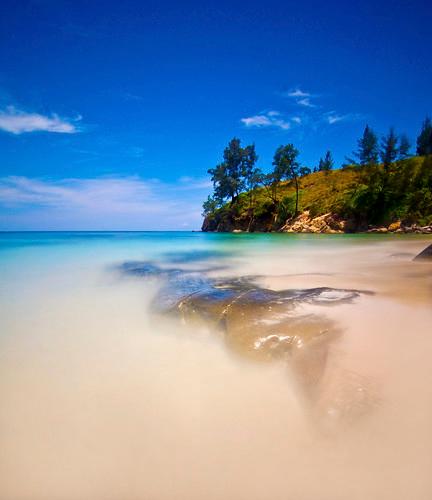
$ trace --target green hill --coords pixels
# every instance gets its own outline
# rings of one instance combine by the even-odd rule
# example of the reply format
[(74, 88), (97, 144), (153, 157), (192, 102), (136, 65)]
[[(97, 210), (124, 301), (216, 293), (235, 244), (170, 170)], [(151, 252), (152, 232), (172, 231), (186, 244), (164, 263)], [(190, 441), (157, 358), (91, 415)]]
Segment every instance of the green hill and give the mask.
[[(298, 214), (295, 213), (295, 190), (294, 181), (280, 182), (272, 193), (264, 186), (240, 194), (235, 200), (215, 209), (207, 209), (204, 214), (203, 231), (277, 231), (284, 230), (322, 232), (351, 232), (364, 231), (374, 227), (387, 227), (392, 224), (394, 228), (413, 225), (424, 226), (432, 224), (432, 156), (418, 156), (396, 162), (384, 168), (383, 164), (362, 167), (350, 166), (337, 170), (314, 172), (299, 178), (300, 189)], [(317, 227), (309, 224), (314, 219)]]

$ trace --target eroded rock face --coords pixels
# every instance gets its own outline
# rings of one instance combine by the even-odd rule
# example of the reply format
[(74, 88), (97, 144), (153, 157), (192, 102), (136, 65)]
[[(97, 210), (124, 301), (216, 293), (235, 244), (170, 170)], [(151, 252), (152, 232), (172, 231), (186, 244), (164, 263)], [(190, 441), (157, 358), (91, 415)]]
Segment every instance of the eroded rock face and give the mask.
[[(129, 262), (121, 266), (122, 272), (160, 282), (160, 289), (153, 302), (154, 314), (177, 318), (186, 324), (204, 326), (222, 333), (228, 346), (241, 355), (263, 361), (277, 359), (286, 361), (305, 395), (318, 406), (326, 408), (323, 413), (327, 414), (328, 408), (343, 404), (334, 402), (323, 390), (329, 349), (332, 344), (343, 332), (335, 322), (325, 316), (326, 307), (354, 301), (362, 292), (356, 290), (327, 288), (291, 289), (278, 291), (260, 287), (257, 283), (257, 277), (251, 276), (229, 279), (215, 279), (208, 276), (209, 269), (192, 270), (170, 267), (162, 268), (147, 262)], [(364, 394), (355, 387), (351, 392), (356, 399)], [(306, 305), (313, 305), (313, 312), (308, 311)], [(337, 415), (343, 414), (345, 410), (340, 408)]]
[(281, 229), (281, 231), (299, 233), (341, 233), (346, 232), (347, 226), (347, 222), (334, 214), (330, 213), (314, 217), (311, 216), (309, 211), (305, 211), (293, 219), (287, 221), (285, 225)]

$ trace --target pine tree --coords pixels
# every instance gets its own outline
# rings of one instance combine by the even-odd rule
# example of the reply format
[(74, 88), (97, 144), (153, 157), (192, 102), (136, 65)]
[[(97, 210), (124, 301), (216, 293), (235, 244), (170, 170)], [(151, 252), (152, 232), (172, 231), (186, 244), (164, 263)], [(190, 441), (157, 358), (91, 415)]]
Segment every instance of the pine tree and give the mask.
[(417, 155), (422, 156), (432, 154), (432, 123), (430, 118), (426, 117), (422, 125), (421, 131), (417, 139)]
[(398, 159), (401, 160), (405, 159), (411, 156), (410, 152), (411, 146), (409, 139), (406, 134), (402, 134), (400, 137), (398, 153)]
[(385, 169), (387, 168), (397, 159), (399, 151), (398, 144), (398, 138), (393, 128), (390, 128), (388, 134), (383, 137), (381, 141), (380, 157)]
[(365, 166), (372, 166), (377, 164), (379, 155), (378, 140), (376, 135), (372, 129), (366, 124), (362, 137), (358, 141), (358, 146), (357, 151), (353, 152), (353, 155), (358, 161), (348, 158), (347, 159), (351, 164)]
[(318, 171), (323, 171), (327, 172), (331, 170), (333, 167), (334, 163), (331, 152), (327, 151), (324, 158), (320, 158), (318, 169)]

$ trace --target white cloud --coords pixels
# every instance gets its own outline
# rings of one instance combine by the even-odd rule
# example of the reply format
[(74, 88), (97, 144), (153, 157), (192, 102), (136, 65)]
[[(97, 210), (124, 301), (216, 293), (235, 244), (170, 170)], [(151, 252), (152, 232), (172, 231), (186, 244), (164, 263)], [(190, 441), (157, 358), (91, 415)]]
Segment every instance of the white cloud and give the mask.
[(335, 111), (331, 111), (329, 112), (324, 114), (324, 119), (331, 125), (342, 121), (351, 120), (356, 120), (362, 118), (362, 115), (353, 113), (344, 114), (340, 114)]
[(298, 105), (310, 108), (316, 107), (317, 106), (310, 101), (313, 96), (310, 92), (304, 91), (297, 87), (296, 89), (290, 91), (285, 93), (284, 95), (291, 98), (295, 99), (295, 101)]
[(280, 114), (278, 111), (269, 111), (269, 112), (256, 115), (250, 117), (242, 118), (241, 121), (246, 127), (256, 127), (260, 128), (265, 127), (274, 127), (279, 128), (283, 130), (288, 130), (290, 127), (290, 123), (283, 119), (279, 118)]
[(13, 134), (17, 135), (30, 132), (40, 131), (71, 134), (79, 132), (79, 130), (75, 123), (81, 119), (80, 115), (74, 120), (67, 120), (56, 115), (46, 116), (36, 113), (30, 113), (19, 110), (12, 106), (8, 106), (5, 110), (0, 111), (0, 129)]
[(295, 88), (297, 89), (291, 91), (286, 94), (289, 97), (302, 98), (311, 96), (311, 94), (307, 92), (305, 92), (298, 88)]
[(183, 178), (174, 183), (165, 183), (156, 179), (146, 180), (139, 177), (108, 177), (76, 179), (47, 180), (24, 177), (11, 176), (0, 178), (0, 229), (173, 229), (181, 227), (199, 228), (201, 223), (201, 204), (209, 192), (210, 184), (206, 179)]
[(296, 101), (299, 105), (307, 107), (315, 107), (315, 105), (311, 103), (309, 96), (304, 98), (300, 99)]
[(327, 120), (329, 124), (333, 124), (343, 120), (346, 118), (345, 116), (336, 114), (331, 114), (327, 116)]
[(291, 118), (292, 121), (297, 124), (301, 124), (302, 123), (302, 119), (298, 116), (295, 116)]

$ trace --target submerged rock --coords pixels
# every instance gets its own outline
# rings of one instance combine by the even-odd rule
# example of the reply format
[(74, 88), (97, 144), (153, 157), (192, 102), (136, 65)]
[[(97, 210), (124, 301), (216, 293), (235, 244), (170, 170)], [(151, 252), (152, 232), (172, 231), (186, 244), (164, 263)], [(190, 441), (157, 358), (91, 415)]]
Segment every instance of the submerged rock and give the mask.
[[(226, 279), (212, 279), (206, 270), (187, 270), (179, 268), (163, 268), (147, 262), (130, 262), (122, 265), (121, 270), (125, 273), (161, 282), (153, 303), (153, 310), (156, 314), (180, 319), (184, 324), (203, 326), (222, 333), (228, 346), (241, 355), (260, 360), (280, 359), (288, 362), (291, 372), (310, 401), (322, 401), (322, 381), (327, 368), (329, 348), (342, 332), (339, 326), (325, 315), (325, 307), (351, 302), (365, 292), (347, 289), (336, 289), (325, 287), (301, 289), (274, 290), (258, 286), (258, 276), (249, 276)], [(319, 306), (310, 310), (305, 305)]]
[(178, 318), (185, 324), (192, 324), (209, 327), (222, 332), (228, 345), (241, 354), (260, 359), (291, 357), (313, 344), (315, 349), (334, 339), (340, 332), (339, 328), (323, 314), (304, 312), (304, 305), (328, 306), (350, 302), (359, 296), (361, 292), (354, 290), (323, 287), (304, 289), (273, 290), (257, 285), (257, 276), (248, 276), (229, 279), (216, 279), (208, 277), (208, 273), (202, 270), (198, 271), (185, 270), (180, 268), (160, 267), (148, 262), (127, 262), (120, 267), (123, 272), (152, 280), (156, 279), (160, 280), (160, 287), (153, 303), (153, 309), (155, 313)]

